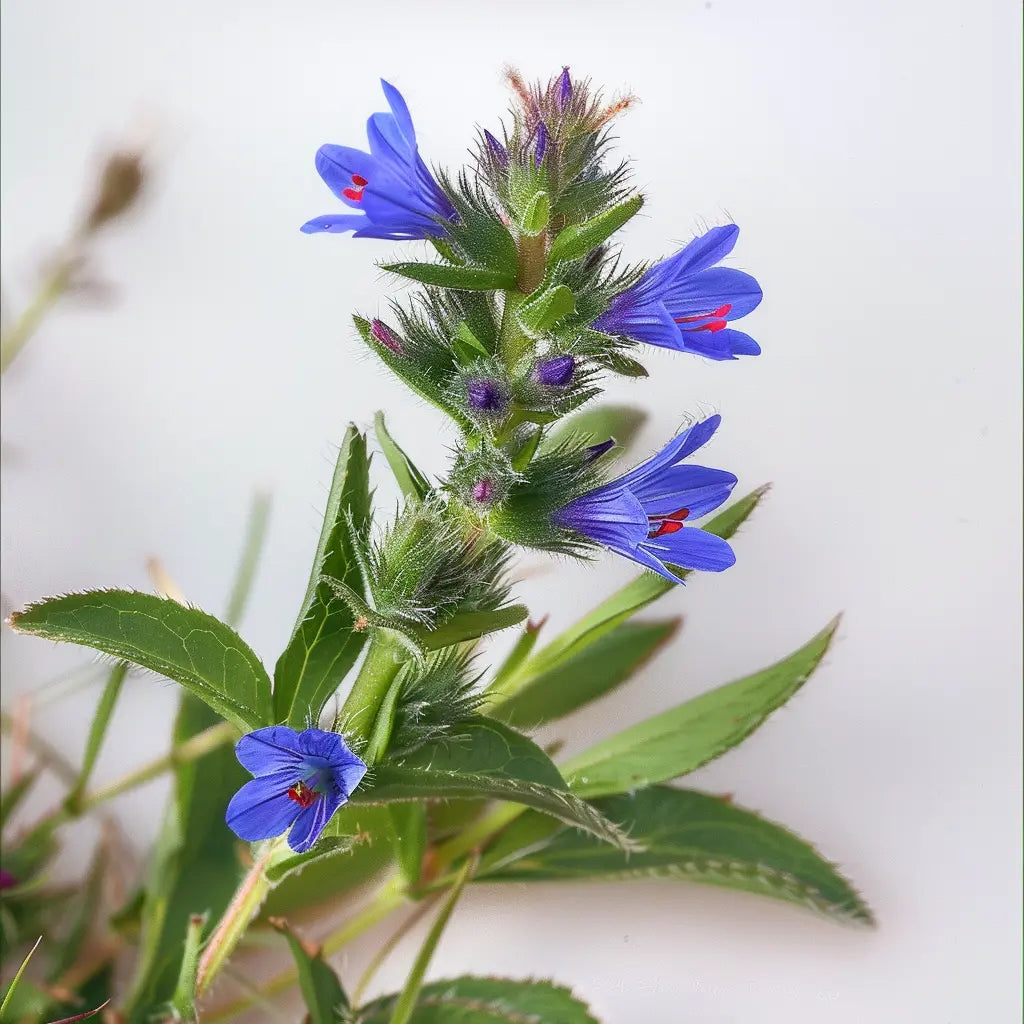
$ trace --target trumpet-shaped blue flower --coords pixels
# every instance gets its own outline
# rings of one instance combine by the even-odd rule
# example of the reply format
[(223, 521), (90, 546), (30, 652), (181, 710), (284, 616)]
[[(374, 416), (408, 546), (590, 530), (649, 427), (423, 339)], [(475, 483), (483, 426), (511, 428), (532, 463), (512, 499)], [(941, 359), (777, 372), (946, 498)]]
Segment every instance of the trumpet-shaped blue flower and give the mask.
[(382, 79), (381, 84), (391, 112), (372, 114), (366, 123), (370, 153), (349, 147), (330, 144), (320, 147), (316, 156), (316, 169), (336, 197), (358, 213), (325, 215), (309, 221), (300, 229), (305, 233), (354, 231), (354, 236), (402, 240), (444, 236), (443, 222), (452, 220), (456, 214), (455, 208), (437, 183), (419, 154), (412, 119), (403, 97), (395, 87)]
[[(706, 443), (721, 423), (717, 414), (693, 426), (674, 438), (661, 452), (618, 479), (589, 492), (565, 505), (553, 517), (556, 524), (585, 536), (677, 583), (682, 581), (665, 565), (705, 571), (722, 571), (736, 562), (728, 542), (689, 523), (723, 504), (738, 480), (733, 474), (717, 469), (677, 464)], [(607, 446), (594, 446), (595, 458), (606, 452)]]
[(235, 748), (236, 758), (255, 778), (242, 786), (229, 803), (226, 812), (226, 823), (242, 840), (257, 841), (278, 836), (290, 829), (288, 844), (296, 853), (310, 850), (336, 811), (346, 802), (366, 772), (366, 764), (349, 749), (340, 735), (312, 728), (297, 732), (285, 726), (269, 726), (242, 736)]
[(761, 302), (762, 292), (753, 276), (737, 270), (716, 266), (734, 247), (740, 230), (735, 224), (714, 228), (690, 242), (680, 251), (649, 269), (638, 282), (615, 297), (607, 309), (592, 325), (597, 331), (624, 336), (654, 345), (693, 353), (717, 360), (733, 359), (740, 355), (758, 355), (760, 346), (746, 334), (727, 325), (752, 311)]

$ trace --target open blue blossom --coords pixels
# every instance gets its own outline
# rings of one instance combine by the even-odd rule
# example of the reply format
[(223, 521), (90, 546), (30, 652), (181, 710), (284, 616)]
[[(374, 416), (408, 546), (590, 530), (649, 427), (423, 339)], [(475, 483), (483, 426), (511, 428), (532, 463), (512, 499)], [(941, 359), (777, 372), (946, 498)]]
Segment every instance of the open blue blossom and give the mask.
[(330, 144), (319, 147), (315, 168), (336, 197), (358, 213), (325, 215), (309, 221), (300, 229), (305, 233), (354, 231), (354, 236), (390, 239), (422, 239), (446, 234), (442, 222), (451, 220), (457, 215), (453, 205), (434, 179), (418, 152), (415, 131), (407, 106), (400, 92), (386, 81), (380, 80), (391, 112), (372, 114), (366, 123), (370, 154), (350, 147)]
[(340, 735), (312, 728), (297, 732), (285, 726), (269, 726), (242, 736), (235, 748), (237, 760), (256, 777), (241, 787), (227, 805), (226, 824), (243, 840), (256, 841), (278, 836), (290, 829), (288, 844), (295, 852), (305, 852), (312, 847), (335, 812), (346, 802), (366, 772), (366, 764), (349, 749)]
[(608, 308), (592, 325), (597, 331), (624, 336), (654, 345), (693, 353), (715, 360), (733, 359), (740, 355), (758, 355), (760, 346), (746, 334), (729, 327), (728, 323), (750, 313), (761, 302), (762, 292), (754, 277), (741, 271), (716, 266), (734, 247), (740, 230), (735, 224), (714, 228), (690, 242), (680, 251), (649, 269), (638, 282), (615, 297)]
[[(674, 582), (682, 582), (665, 565), (705, 571), (722, 571), (735, 563), (733, 551), (727, 541), (683, 521), (699, 518), (724, 503), (738, 480), (733, 474), (717, 469), (677, 464), (706, 443), (721, 423), (717, 414), (685, 430), (665, 446), (661, 452), (618, 479), (589, 492), (565, 505), (552, 517), (557, 525), (578, 532)], [(595, 458), (608, 448), (595, 446)]]

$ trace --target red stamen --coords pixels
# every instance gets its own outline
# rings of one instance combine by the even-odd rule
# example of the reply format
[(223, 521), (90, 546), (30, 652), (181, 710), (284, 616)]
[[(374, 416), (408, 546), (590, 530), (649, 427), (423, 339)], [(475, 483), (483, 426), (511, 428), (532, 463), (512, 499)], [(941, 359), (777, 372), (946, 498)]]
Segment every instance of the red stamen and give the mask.
[(681, 521), (686, 519), (690, 513), (689, 508), (682, 508), (668, 515), (652, 515), (647, 517), (653, 522), (656, 522), (667, 519), (677, 521)]
[(680, 324), (689, 323), (695, 323), (709, 317), (716, 318), (709, 323), (696, 328), (690, 328), (693, 330), (704, 330), (717, 331), (722, 329), (726, 326), (726, 322), (723, 318), (727, 317), (732, 308), (732, 303), (726, 303), (711, 313), (695, 316), (675, 318), (675, 322)]
[(648, 534), (648, 539), (654, 539), (668, 534), (672, 534), (683, 528), (683, 522), (672, 520), (667, 520), (661, 522), (657, 528)]
[(316, 791), (307, 786), (306, 784), (300, 781), (288, 789), (287, 796), (293, 801), (297, 803), (303, 808), (309, 807), (314, 801), (317, 795)]
[(347, 198), (354, 201), (361, 201), (363, 194), (363, 189), (347, 188), (343, 189), (342, 194)]
[[(360, 188), (364, 187), (368, 184), (368, 180), (357, 174), (352, 174), (351, 179), (353, 184)], [(722, 312), (715, 315), (724, 315)], [(724, 307), (727, 309), (730, 307)]]

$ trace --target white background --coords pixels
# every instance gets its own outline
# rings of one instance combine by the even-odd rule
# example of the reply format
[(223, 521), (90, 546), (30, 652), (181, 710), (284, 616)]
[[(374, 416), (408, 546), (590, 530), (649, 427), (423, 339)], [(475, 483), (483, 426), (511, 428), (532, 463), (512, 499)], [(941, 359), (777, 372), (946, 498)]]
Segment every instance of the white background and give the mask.
[[(117, 289), (109, 309), (69, 305), (50, 318), (3, 384), (3, 595), (15, 606), (45, 594), (99, 585), (148, 587), (144, 559), (157, 553), (192, 601), (215, 611), (223, 606), (253, 485), (272, 487), (275, 504), (269, 544), (243, 633), (266, 660), (277, 657), (304, 586), (336, 445), (349, 418), (366, 426), (379, 406), (421, 466), (441, 473), (447, 439), (439, 414), (411, 400), (350, 336), (349, 311), (378, 312), (390, 286), (373, 267), (399, 244), (298, 233), (302, 221), (338, 208), (311, 165), (320, 142), (362, 145), (364, 117), (383, 106), (376, 77), (388, 76), (408, 97), (428, 162), (461, 162), (476, 123), (494, 125), (507, 106), (499, 68), (509, 60), (534, 77), (565, 65), (643, 98), (618, 128), (650, 203), (624, 235), (629, 258), (665, 255), (703, 225), (735, 220), (743, 230), (731, 264), (757, 273), (767, 298), (748, 322), (765, 355), (727, 365), (651, 351), (649, 381), (612, 385), (613, 396), (651, 409), (639, 453), (659, 447), (688, 412), (719, 408), (725, 421), (707, 460), (738, 472), (744, 489), (772, 479), (773, 495), (739, 539), (734, 570), (696, 579), (657, 610), (687, 616), (683, 636), (634, 683), (566, 727), (573, 746), (779, 658), (844, 609), (841, 638), (813, 682), (750, 741), (692, 779), (790, 825), (843, 865), (878, 913), (878, 931), (849, 930), (781, 904), (682, 884), (479, 888), (462, 903), (430, 970), (434, 978), (461, 971), (548, 975), (573, 984), (608, 1024), (696, 1022), (1011, 1022), (1019, 1020), (1020, 627), (1019, 8), (1009, 0), (864, 0), (858, 3), (738, 0), (295, 3), (9, 0), (3, 4), (3, 268), (7, 302), (18, 310), (30, 295), (41, 260), (72, 222), (100, 146), (139, 129), (153, 140), (154, 180), (147, 205), (99, 246), (98, 266)], [(164, 751), (175, 692), (150, 676), (125, 692), (98, 780)], [(591, 569), (560, 563), (534, 573), (519, 590), (556, 628), (634, 573), (609, 555)], [(8, 635), (3, 638), (5, 701), (79, 660), (82, 653)], [(48, 708), (40, 725), (77, 757), (96, 690)], [(158, 820), (166, 789), (158, 783), (120, 803), (133, 838), (142, 844)], [(381, 973), (380, 984), (399, 985), (411, 943)]]

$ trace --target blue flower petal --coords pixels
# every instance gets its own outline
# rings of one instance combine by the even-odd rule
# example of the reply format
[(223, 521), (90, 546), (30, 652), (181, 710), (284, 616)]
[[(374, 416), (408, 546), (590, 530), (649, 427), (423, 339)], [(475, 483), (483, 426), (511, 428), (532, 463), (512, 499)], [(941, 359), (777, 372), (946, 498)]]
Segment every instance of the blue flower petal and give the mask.
[(755, 278), (745, 272), (729, 268), (714, 267), (694, 275), (689, 275), (674, 283), (664, 299), (666, 307), (674, 318), (710, 313), (725, 305), (731, 306), (723, 318), (729, 320), (736, 320), (749, 313), (758, 306), (764, 295)]
[(693, 465), (684, 465), (667, 468), (655, 477), (636, 486), (633, 490), (649, 516), (666, 515), (686, 507), (689, 511), (689, 519), (696, 519), (719, 507), (729, 496), (737, 481), (736, 475), (726, 471)]
[(696, 527), (684, 527), (676, 532), (645, 542), (644, 547), (663, 560), (687, 569), (716, 572), (725, 570), (735, 564), (735, 555), (730, 545), (725, 540)]
[(342, 233), (348, 231), (352, 231), (358, 234), (362, 233), (364, 225), (369, 223), (365, 216), (357, 214), (327, 214), (313, 219), (302, 225), (300, 229), (303, 233), (309, 234), (325, 232), (330, 233)]
[(367, 772), (367, 765), (355, 755), (349, 752), (347, 761), (339, 767), (335, 768), (334, 775), (347, 796), (351, 795)]
[(691, 426), (671, 441), (656, 455), (627, 473), (617, 482), (622, 485), (635, 486), (652, 474), (673, 465), (692, 454), (709, 441), (721, 423), (721, 415), (715, 414)]
[(343, 793), (335, 792), (322, 794), (307, 807), (300, 810), (288, 837), (288, 845), (294, 852), (301, 853), (308, 851), (315, 843), (334, 814), (347, 800)]
[(759, 344), (748, 335), (740, 331), (731, 329), (725, 329), (717, 333), (725, 336), (724, 340), (728, 345), (733, 356), (744, 355), (758, 355), (762, 352)]
[(226, 823), (239, 838), (252, 842), (275, 837), (284, 833), (296, 818), (300, 810), (299, 804), (288, 797), (288, 790), (297, 780), (293, 770), (286, 770), (256, 778), (242, 786), (229, 802), (225, 815)]
[(398, 89), (385, 80), (381, 78), (381, 86), (398, 127), (409, 143), (414, 146), (416, 142), (415, 130), (411, 116), (404, 98)]
[(683, 275), (695, 274), (717, 264), (732, 251), (738, 238), (739, 228), (735, 223), (713, 228), (691, 241), (665, 263), (671, 267), (672, 276), (674, 280)]
[(350, 200), (344, 194), (344, 190), (353, 187), (352, 176), (356, 175), (368, 181), (373, 181), (378, 178), (382, 170), (379, 162), (372, 156), (352, 147), (330, 144), (325, 144), (318, 149), (315, 159), (315, 167), (320, 176), (335, 196), (350, 206), (357, 206), (359, 202)]
[(249, 733), (240, 738), (235, 747), (235, 754), (241, 765), (252, 774), (256, 776), (264, 776), (287, 769), (297, 771), (304, 752), (299, 734), (287, 727), (278, 725), (262, 728)]

